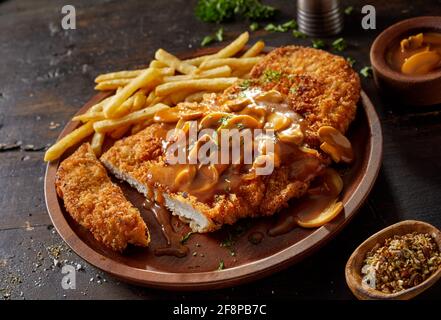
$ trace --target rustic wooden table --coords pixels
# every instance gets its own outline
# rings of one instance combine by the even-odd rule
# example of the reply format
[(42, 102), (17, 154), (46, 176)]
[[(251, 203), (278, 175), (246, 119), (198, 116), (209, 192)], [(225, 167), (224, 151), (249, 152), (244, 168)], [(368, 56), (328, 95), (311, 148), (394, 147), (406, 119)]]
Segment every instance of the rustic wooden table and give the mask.
[[(11, 146), (0, 152), (0, 298), (21, 299), (97, 299), (170, 299), (210, 298), (215, 299), (252, 297), (302, 299), (354, 299), (344, 280), (344, 266), (351, 252), (367, 237), (385, 226), (404, 219), (419, 219), (441, 227), (441, 106), (419, 109), (405, 108), (393, 102), (388, 102), (378, 96), (371, 78), (363, 79), (363, 87), (371, 97), (381, 117), (384, 136), (384, 161), (378, 180), (365, 205), (347, 227), (333, 240), (318, 252), (293, 267), (262, 280), (238, 287), (209, 292), (189, 293), (175, 293), (134, 286), (119, 282), (89, 265), (69, 249), (54, 230), (46, 210), (43, 191), (43, 177), (46, 165), (42, 160), (45, 146), (54, 142), (63, 126), (71, 117), (93, 94), (93, 77), (105, 71), (140, 67), (149, 61), (157, 48), (161, 47), (176, 53), (188, 51), (198, 47), (203, 36), (214, 32), (219, 26), (198, 21), (193, 14), (194, 1), (136, 1), (82, 0), (74, 1), (77, 15), (77, 30), (61, 30), (61, 8), (66, 2), (51, 0), (0, 1), (0, 143)], [(355, 10), (352, 15), (346, 17), (346, 26), (343, 35), (349, 45), (343, 54), (356, 59), (355, 69), (360, 69), (369, 63), (369, 48), (376, 35), (387, 26), (407, 17), (441, 14), (440, 0), (424, 1), (390, 1), (365, 1), (376, 6), (377, 14), (377, 30), (363, 30), (360, 26), (362, 1), (343, 1), (343, 5), (353, 5)], [(298, 40), (289, 33), (268, 33), (260, 31), (251, 34), (253, 39), (264, 39), (268, 45), (277, 46), (292, 44), (310, 45), (310, 39)], [(76, 290), (63, 290), (61, 284), (62, 275), (60, 266), (67, 263), (78, 267)], [(295, 1), (263, 1), (282, 9), (275, 21), (284, 22), (295, 16)], [(227, 40), (232, 39), (249, 26), (249, 22), (238, 22), (224, 24)], [(439, 284), (420, 297), (433, 300), (441, 297), (441, 285)]]

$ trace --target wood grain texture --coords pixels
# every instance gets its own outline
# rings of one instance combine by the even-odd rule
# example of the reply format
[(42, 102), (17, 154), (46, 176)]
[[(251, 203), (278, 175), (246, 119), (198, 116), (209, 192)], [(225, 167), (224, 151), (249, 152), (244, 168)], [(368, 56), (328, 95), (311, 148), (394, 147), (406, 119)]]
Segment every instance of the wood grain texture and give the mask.
[[(439, 106), (415, 110), (378, 96), (371, 78), (363, 80), (363, 88), (373, 100), (382, 121), (384, 140), (384, 159), (379, 178), (366, 204), (343, 232), (317, 253), (296, 266), (267, 278), (244, 286), (207, 293), (182, 294), (129, 286), (102, 274), (69, 251), (58, 236), (48, 229), (50, 222), (44, 205), (43, 184), (44, 164), (42, 151), (29, 152), (21, 149), (0, 153), (0, 289), (0, 298), (7, 293), (10, 298), (34, 298), (121, 298), (178, 298), (210, 298), (215, 299), (251, 296), (270, 298), (315, 299), (352, 299), (353, 295), (347, 287), (344, 278), (344, 266), (351, 252), (370, 235), (388, 225), (401, 220), (418, 218), (441, 228), (441, 150), (441, 112)], [(2, 58), (0, 71), (0, 144), (22, 141), (23, 145), (43, 146), (54, 141), (65, 124), (80, 107), (93, 96), (93, 77), (102, 72), (144, 66), (152, 57), (158, 46), (177, 53), (197, 47), (204, 36), (217, 30), (218, 26), (200, 22), (193, 16), (192, 5), (197, 1), (134, 1), (75, 1), (77, 12), (77, 30), (65, 31), (60, 29), (61, 8), (66, 2), (51, 0), (11, 0), (0, 2), (0, 51)], [(362, 30), (360, 25), (362, 1), (341, 1), (355, 8), (354, 13), (346, 19), (346, 27), (342, 35), (350, 46), (342, 53), (357, 60), (354, 67), (358, 70), (369, 63), (369, 48), (376, 35), (386, 27), (402, 19), (420, 15), (441, 15), (440, 1), (368, 1), (377, 8), (377, 30)], [(86, 269), (77, 273), (78, 289), (66, 291), (61, 288), (61, 269), (54, 266), (50, 246), (62, 248), (58, 260), (69, 263), (80, 263)], [(294, 39), (290, 33), (269, 33), (259, 31), (251, 34), (252, 40), (262, 39), (269, 45), (299, 44), (310, 45), (310, 39)], [(266, 1), (284, 12), (276, 18), (276, 22), (288, 21), (295, 13), (294, 1)], [(250, 25), (245, 20), (225, 24), (226, 40), (231, 40)], [(441, 285), (437, 284), (418, 298), (428, 299), (441, 297)], [(170, 7), (181, 16), (169, 19)], [(62, 125), (50, 131), (50, 121)], [(108, 280), (98, 285), (97, 274)], [(16, 276), (22, 280), (16, 284)]]

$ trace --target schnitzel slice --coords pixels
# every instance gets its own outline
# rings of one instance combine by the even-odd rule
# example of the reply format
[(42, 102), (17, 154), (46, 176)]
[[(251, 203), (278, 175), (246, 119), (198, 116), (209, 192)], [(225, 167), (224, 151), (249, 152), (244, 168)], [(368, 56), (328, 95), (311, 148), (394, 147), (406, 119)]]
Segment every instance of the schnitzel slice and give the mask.
[(121, 189), (111, 181), (105, 169), (95, 156), (89, 144), (85, 143), (78, 148), (73, 154), (62, 162), (58, 169), (56, 179), (56, 187), (57, 193), (64, 201), (65, 207), (74, 220), (91, 232), (96, 240), (116, 251), (121, 251), (125, 249), (128, 243), (140, 246), (148, 246), (150, 239), (148, 230), (138, 211), (125, 197)]

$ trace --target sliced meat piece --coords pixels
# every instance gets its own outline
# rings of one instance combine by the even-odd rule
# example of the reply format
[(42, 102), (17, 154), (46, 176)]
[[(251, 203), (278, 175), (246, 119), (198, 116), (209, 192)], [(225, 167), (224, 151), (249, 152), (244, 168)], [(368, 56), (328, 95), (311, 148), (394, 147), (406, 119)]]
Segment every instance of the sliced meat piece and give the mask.
[(59, 196), (63, 199), (65, 207), (74, 220), (87, 229), (94, 235), (95, 239), (116, 251), (123, 251), (129, 243), (140, 246), (148, 246), (150, 239), (148, 230), (139, 212), (125, 197), (121, 189), (111, 181), (105, 169), (95, 156), (89, 144), (85, 143), (81, 146), (69, 157), (62, 162), (58, 168), (56, 180), (56, 189)]

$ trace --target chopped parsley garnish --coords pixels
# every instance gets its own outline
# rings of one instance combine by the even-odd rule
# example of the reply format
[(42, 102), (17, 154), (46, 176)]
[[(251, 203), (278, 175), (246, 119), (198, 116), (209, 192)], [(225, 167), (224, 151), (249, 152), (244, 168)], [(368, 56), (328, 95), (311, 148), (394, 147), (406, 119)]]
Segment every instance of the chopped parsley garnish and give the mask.
[(260, 27), (258, 23), (256, 22), (254, 22), (250, 24), (249, 28), (251, 31), (255, 31), (259, 29)]
[(353, 6), (349, 6), (344, 9), (344, 13), (347, 15), (350, 15), (353, 11), (354, 10)]
[(215, 37), (218, 42), (222, 42), (223, 41), (223, 37), (224, 31), (223, 27), (222, 27), (218, 29), (215, 34)]
[(269, 23), (271, 24), (266, 25), (264, 29), (267, 31), (274, 32), (284, 32), (284, 30), (282, 26), (280, 25), (276, 25), (272, 23)]
[(343, 38), (339, 38), (332, 42), (332, 46), (334, 50), (342, 52), (344, 49), (346, 49), (347, 45), (344, 39)]
[(262, 4), (260, 0), (198, 0), (195, 10), (195, 15), (201, 20), (205, 22), (214, 22), (218, 23), (232, 19), (235, 17), (244, 17), (253, 20), (258, 20), (271, 18), (275, 14), (276, 10), (274, 7)]
[(299, 87), (291, 87), (289, 91), (291, 92), (289, 93), (295, 94), (297, 92), (298, 88)]
[(372, 74), (372, 67), (370, 66), (366, 66), (364, 67), (360, 70), (360, 74), (364, 77), (367, 78), (371, 76)]
[(185, 244), (187, 241), (191, 236), (194, 232), (188, 232), (187, 234), (182, 237), (180, 241), (182, 243), (180, 244)]
[(292, 33), (295, 38), (305, 38), (308, 36), (302, 32), (297, 30), (293, 30)]
[(216, 31), (214, 35), (211, 35), (205, 36), (201, 42), (201, 46), (203, 47), (212, 43), (216, 41), (219, 42), (223, 41), (224, 39), (224, 31), (223, 26)]
[(224, 126), (232, 116), (233, 115), (227, 115), (229, 116), (224, 116), (219, 119), (219, 121), (218, 121), (221, 126)]
[(215, 40), (213, 36), (205, 36), (201, 42), (201, 46), (203, 47), (208, 45), (214, 42)]
[(243, 81), (239, 84), (239, 88), (243, 91), (249, 88), (251, 84), (251, 81), (248, 79), (247, 79)]
[(296, 21), (293, 19), (291, 20), (286, 22), (282, 24), (282, 26), (286, 31), (290, 30), (294, 30), (297, 29), (298, 26)]
[(323, 40), (319, 39), (314, 39), (313, 38), (312, 43), (313, 48), (320, 49), (326, 48), (325, 47), (325, 42)]
[(219, 265), (217, 270), (221, 270), (225, 269), (225, 265), (223, 260), (220, 260)]
[(264, 80), (267, 82), (271, 82), (280, 80), (281, 76), (281, 72), (274, 70), (270, 69), (266, 69), (263, 75)]
[(286, 32), (290, 30), (296, 30), (297, 28), (297, 23), (295, 20), (291, 20), (282, 24), (276, 25), (272, 23), (268, 24), (265, 28), (266, 31), (275, 32)]
[(347, 57), (346, 59), (350, 66), (353, 67), (353, 66), (356, 62), (356, 60), (351, 57)]

